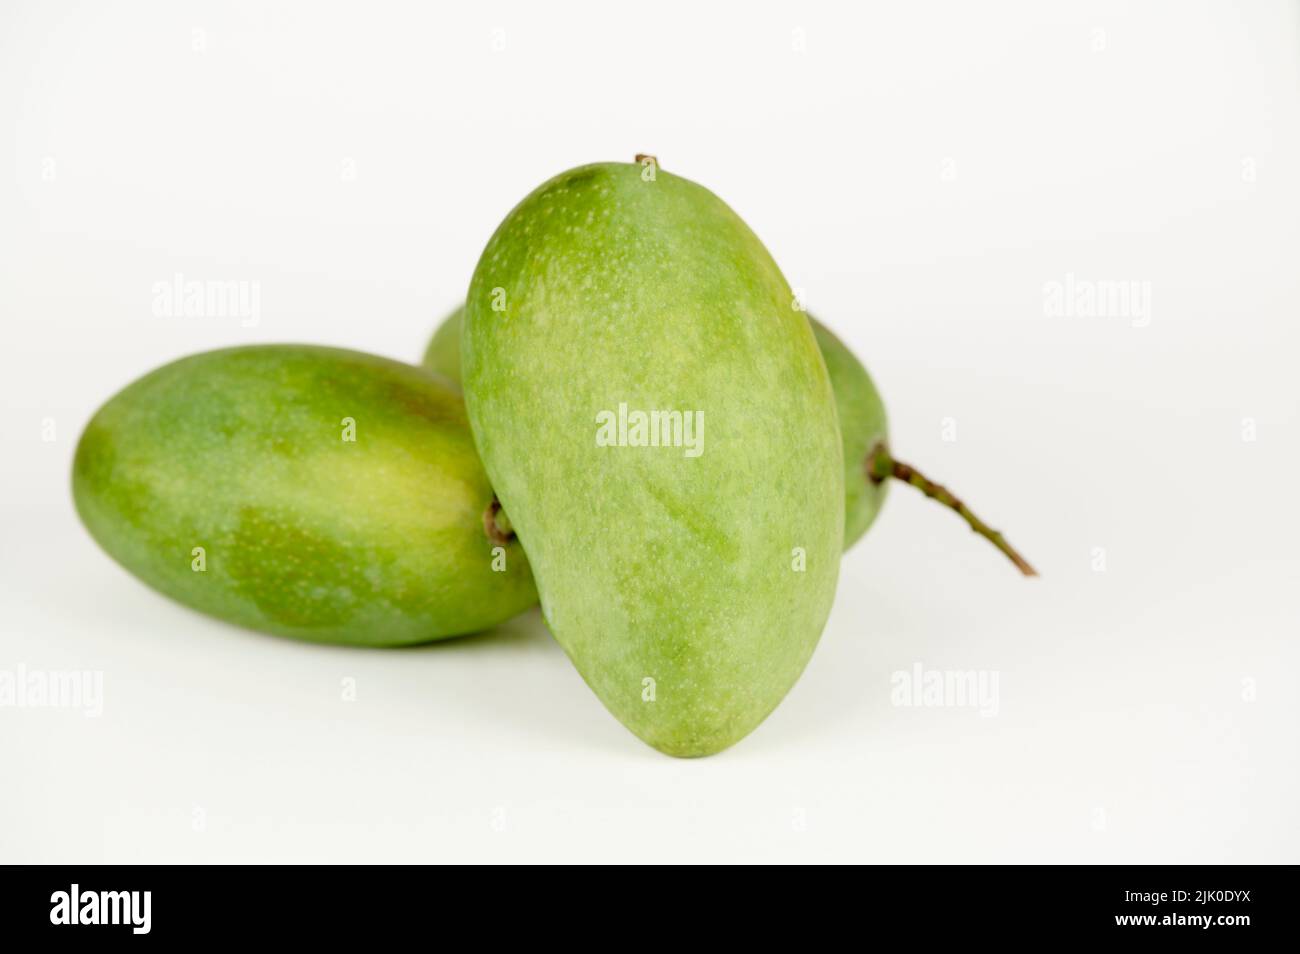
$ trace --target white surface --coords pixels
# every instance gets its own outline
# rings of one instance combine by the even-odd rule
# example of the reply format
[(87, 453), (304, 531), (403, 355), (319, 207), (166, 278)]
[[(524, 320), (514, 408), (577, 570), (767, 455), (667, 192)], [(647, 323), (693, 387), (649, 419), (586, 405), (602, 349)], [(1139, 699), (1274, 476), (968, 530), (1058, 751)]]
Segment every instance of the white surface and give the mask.
[[(882, 4), (865, 11), (802, 3), (595, 5), (547, 14), (540, 5), (238, 4), (5, 3), (0, 14), (0, 126), (13, 136), (1, 154), (0, 285), (3, 467), (0, 668), (102, 670), (103, 717), (62, 709), (0, 708), (0, 861), (479, 860), (1300, 861), (1296, 538), (1300, 330), (1300, 25), (1294, 4)], [(749, 221), (816, 312), (867, 361), (888, 399), (896, 451), (956, 490), (1039, 565), (1043, 579), (1028, 583), (952, 515), (897, 486), (877, 527), (844, 561), (837, 607), (804, 679), (759, 731), (717, 758), (676, 762), (643, 746), (605, 712), (533, 615), (489, 636), (401, 652), (318, 648), (236, 630), (167, 602), (115, 566), (78, 526), (66, 485), (77, 434), (97, 405), (134, 377), (183, 354), (243, 342), (310, 341), (417, 359), (435, 322), (461, 297), (480, 249), (501, 216), (530, 189), (564, 167), (643, 152), (715, 190)], [(999, 712), (891, 706), (891, 673), (913, 667), (999, 672)], [(154, 317), (152, 286), (175, 275), (260, 283), (261, 319)], [(1151, 322), (1045, 315), (1044, 283), (1075, 279), (1150, 282)], [(340, 701), (345, 677), (357, 680), (357, 702)]]

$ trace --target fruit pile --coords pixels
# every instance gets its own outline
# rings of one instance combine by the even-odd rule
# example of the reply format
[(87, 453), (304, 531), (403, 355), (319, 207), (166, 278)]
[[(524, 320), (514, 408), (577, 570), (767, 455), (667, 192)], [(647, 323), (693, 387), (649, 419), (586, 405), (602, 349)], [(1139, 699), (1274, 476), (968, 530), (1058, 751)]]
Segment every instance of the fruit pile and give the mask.
[(232, 623), (284, 636), (357, 646), (398, 646), (482, 631), (540, 602), (550, 630), (609, 711), (645, 742), (675, 757), (712, 755), (746, 736), (773, 710), (797, 680), (818, 642), (835, 594), (840, 555), (872, 525), (891, 479), (905, 481), (952, 508), (1031, 576), (1032, 567), (950, 493), (890, 455), (883, 404), (867, 371), (834, 335), (803, 312), (770, 254), (740, 218), (711, 192), (640, 157), (634, 164), (606, 163), (577, 167), (546, 182), (514, 208), (492, 236), (474, 272), (465, 304), (436, 331), (420, 368), (352, 351), (304, 345), (251, 346), (193, 355), (151, 372), (109, 400), (87, 425), (74, 457), (73, 492), (83, 524), (110, 555), (147, 584), (182, 603)]

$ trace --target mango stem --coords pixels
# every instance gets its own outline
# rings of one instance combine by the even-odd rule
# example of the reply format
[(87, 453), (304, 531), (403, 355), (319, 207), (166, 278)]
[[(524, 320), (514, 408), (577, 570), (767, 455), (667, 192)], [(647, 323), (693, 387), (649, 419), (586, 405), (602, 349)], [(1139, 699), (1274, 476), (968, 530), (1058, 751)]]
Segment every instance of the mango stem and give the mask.
[(960, 500), (943, 486), (930, 480), (910, 465), (894, 459), (882, 441), (869, 453), (865, 465), (866, 475), (873, 484), (879, 484), (891, 477), (915, 487), (927, 496), (950, 508), (963, 517), (974, 532), (986, 538), (1015, 564), (1026, 577), (1036, 577), (1038, 573), (1005, 539), (1002, 533), (991, 528), (981, 520)]
[(516, 538), (507, 515), (503, 512), (501, 504), (494, 493), (492, 500), (483, 513), (483, 524), (486, 535), (492, 543), (501, 546), (507, 545)]

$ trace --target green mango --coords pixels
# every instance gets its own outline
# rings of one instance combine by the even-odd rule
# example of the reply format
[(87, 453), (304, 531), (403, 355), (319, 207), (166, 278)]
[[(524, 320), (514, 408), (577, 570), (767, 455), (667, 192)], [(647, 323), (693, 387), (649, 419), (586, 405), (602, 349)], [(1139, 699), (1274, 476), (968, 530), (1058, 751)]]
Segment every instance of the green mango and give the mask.
[(876, 386), (866, 369), (853, 353), (825, 326), (810, 316), (812, 328), (826, 365), (834, 391), (841, 434), (845, 475), (845, 530), (844, 551), (848, 550), (864, 535), (876, 518), (885, 499), (888, 483), (873, 479), (868, 465), (878, 450), (887, 444), (887, 423), (884, 405)]
[(529, 567), (518, 542), (507, 540), (493, 520), (493, 494), (474, 448), (461, 398), (447, 383), (425, 371), (379, 357), (324, 347), (279, 345), (229, 349), (192, 356), (156, 369), (115, 396), (94, 415), (77, 445), (72, 477), (75, 504), (86, 527), (109, 555), (153, 588), (193, 608), (230, 622), (280, 635), (328, 643), (374, 646), (411, 644), (480, 630), (522, 612), (536, 599)]
[(442, 376), (460, 388), (462, 379), (461, 372), (461, 341), (464, 307), (457, 308), (445, 318), (435, 331), (427, 347), (422, 360), (422, 366), (429, 370)]
[[(872, 454), (887, 441), (886, 413), (880, 394), (866, 369), (851, 351), (825, 326), (810, 315), (809, 319), (828, 371), (837, 406), (845, 469), (845, 552), (867, 532), (884, 502), (888, 483), (871, 479), (867, 467)], [(423, 366), (460, 385), (461, 379), (460, 342), (464, 308), (460, 307), (447, 316), (435, 331), (423, 357)]]
[(702, 756), (720, 751), (747, 735), (778, 705), (802, 672), (820, 637), (835, 592), (844, 525), (844, 471), (834, 395), (812, 332), (776, 262), (740, 218), (706, 188), (650, 166), (608, 163), (575, 168), (543, 184), (512, 211), (490, 239), (471, 280), (462, 340), (463, 382), (471, 426), (488, 475), (527, 551), (552, 633), (605, 706), (638, 737), (671, 756)]

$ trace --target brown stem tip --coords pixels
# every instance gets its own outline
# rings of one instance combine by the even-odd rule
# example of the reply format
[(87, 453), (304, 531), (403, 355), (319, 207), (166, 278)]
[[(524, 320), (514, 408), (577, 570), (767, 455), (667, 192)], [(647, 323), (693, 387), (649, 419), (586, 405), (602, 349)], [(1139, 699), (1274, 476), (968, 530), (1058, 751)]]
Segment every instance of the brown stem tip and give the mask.
[(483, 514), (483, 524), (486, 535), (493, 544), (501, 546), (507, 545), (514, 540), (516, 535), (511, 528), (507, 517), (503, 514), (501, 504), (495, 495)]
[(959, 499), (946, 488), (924, 476), (912, 466), (892, 458), (884, 443), (877, 445), (868, 456), (865, 465), (866, 476), (873, 484), (878, 484), (891, 477), (915, 487), (927, 496), (957, 512), (970, 526), (972, 531), (986, 538), (1005, 555), (1027, 577), (1038, 576), (1037, 572), (1006, 540), (1002, 533), (991, 528), (981, 520)]

